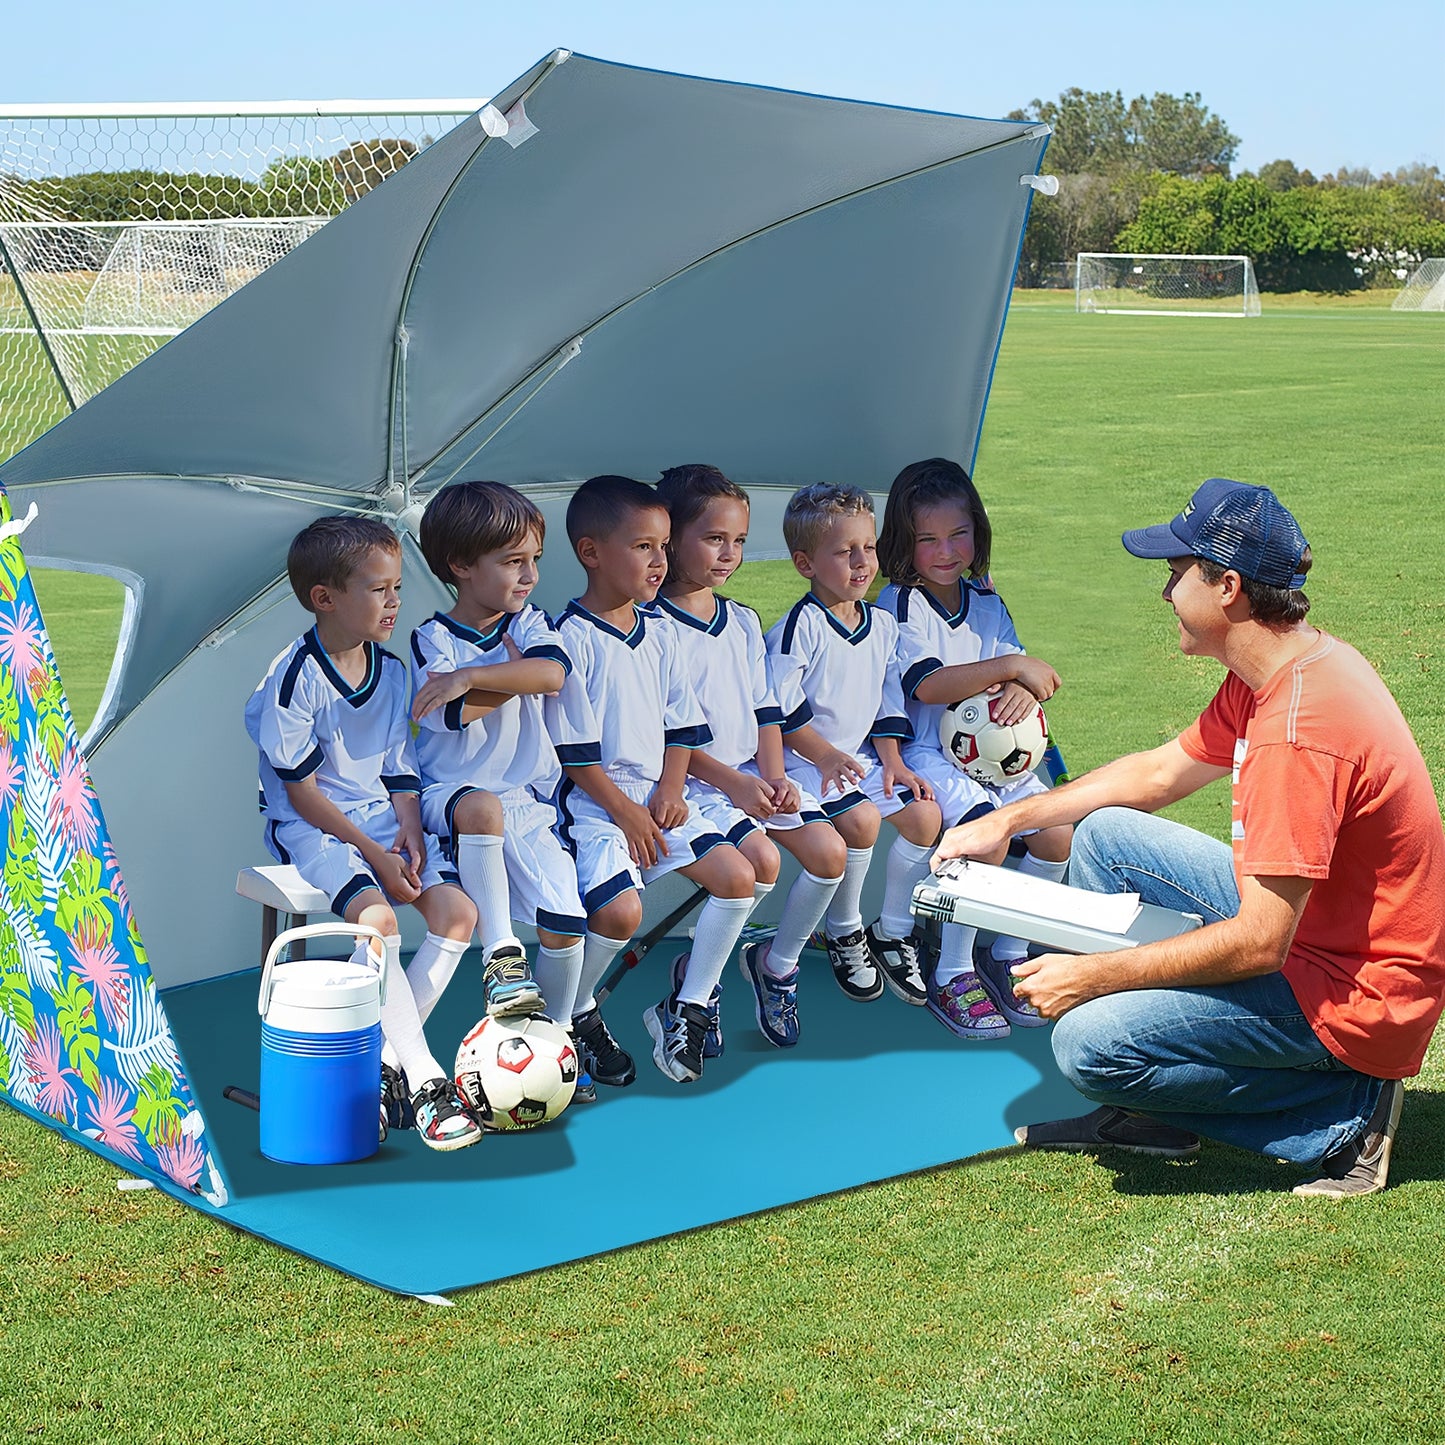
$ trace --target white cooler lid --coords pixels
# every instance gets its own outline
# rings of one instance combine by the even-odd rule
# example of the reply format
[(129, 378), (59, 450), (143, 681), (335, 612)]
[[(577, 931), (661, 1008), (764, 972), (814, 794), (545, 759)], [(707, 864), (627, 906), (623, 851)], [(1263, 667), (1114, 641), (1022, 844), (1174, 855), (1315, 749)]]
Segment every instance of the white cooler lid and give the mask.
[(355, 1007), (379, 1001), (380, 975), (373, 969), (356, 964), (347, 959), (301, 959), (274, 966), (271, 1005), (318, 1009), (334, 1009)]

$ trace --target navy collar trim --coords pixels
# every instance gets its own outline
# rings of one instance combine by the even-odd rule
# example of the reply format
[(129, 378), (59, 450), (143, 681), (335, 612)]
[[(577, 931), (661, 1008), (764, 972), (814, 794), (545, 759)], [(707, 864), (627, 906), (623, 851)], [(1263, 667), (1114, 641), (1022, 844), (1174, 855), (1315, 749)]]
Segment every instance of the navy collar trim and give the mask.
[(634, 603), (635, 620), (632, 629), (626, 633), (582, 606), (578, 600), (572, 599), (564, 612), (563, 616), (572, 615), (583, 619), (605, 633), (623, 642), (630, 648), (635, 649), (644, 639), (646, 631), (646, 611)]
[(725, 629), (728, 620), (726, 599), (715, 594), (715, 612), (711, 621), (704, 621), (693, 614), (673, 604), (666, 599), (658, 597), (656, 605), (671, 618), (693, 629), (714, 637), (719, 635)]
[(504, 613), (485, 634), (448, 615), (437, 612), (432, 619), (455, 636), (486, 650), (494, 648), (501, 640), (518, 614)]
[(306, 634), (306, 645), (327, 680), (341, 697), (354, 708), (362, 707), (375, 693), (380, 683), (385, 650), (369, 640), (364, 645), (367, 661), (367, 670), (361, 683), (354, 688), (340, 673), (320, 643), (315, 626)]
[(810, 590), (805, 596), (804, 601), (809, 602), (818, 607), (833, 630), (850, 643), (855, 645), (863, 641), (871, 632), (874, 607), (865, 600), (860, 600), (858, 604), (861, 616), (858, 626), (850, 631), (824, 603)]
[(962, 624), (968, 615), (973, 588), (961, 580), (959, 584), (960, 598), (958, 609), (952, 612), (926, 587), (919, 585), (915, 587), (916, 591), (928, 604), (952, 629)]

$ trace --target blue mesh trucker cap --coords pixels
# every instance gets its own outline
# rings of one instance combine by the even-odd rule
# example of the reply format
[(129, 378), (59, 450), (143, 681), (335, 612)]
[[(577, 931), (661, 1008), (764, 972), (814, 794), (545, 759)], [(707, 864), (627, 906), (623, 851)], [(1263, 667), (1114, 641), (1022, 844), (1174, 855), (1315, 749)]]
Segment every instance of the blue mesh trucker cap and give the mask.
[(1123, 546), (1136, 557), (1159, 560), (1188, 555), (1206, 559), (1263, 585), (1293, 589), (1305, 586), (1305, 576), (1296, 569), (1308, 544), (1293, 516), (1270, 489), (1214, 477), (1201, 484), (1183, 510), (1173, 521), (1123, 533)]

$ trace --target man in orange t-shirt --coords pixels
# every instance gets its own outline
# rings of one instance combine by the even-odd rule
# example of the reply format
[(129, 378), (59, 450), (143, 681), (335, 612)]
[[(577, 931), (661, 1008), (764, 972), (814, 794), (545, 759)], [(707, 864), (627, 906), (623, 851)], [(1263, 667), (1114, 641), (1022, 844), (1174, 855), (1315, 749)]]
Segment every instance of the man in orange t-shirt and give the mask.
[[(945, 833), (934, 859), (986, 855), (1019, 831), (1077, 821), (1069, 882), (1098, 891), (1137, 891), (1145, 901), (1204, 916), (1204, 928), (1124, 952), (1085, 956), (1046, 955), (1015, 965), (1016, 995), (1055, 1020), (1054, 1053), (1067, 1078), (1101, 1108), (1079, 1118), (1026, 1126), (1016, 1136), (1031, 1147), (1092, 1151), (1112, 1147), (1177, 1158), (1198, 1151), (1200, 1134), (1313, 1168), (1296, 1193), (1347, 1198), (1384, 1188), (1403, 1097), (1401, 1079), (1417, 1073), (1445, 1001), (1445, 836), (1427, 768), (1394, 699), (1359, 652), (1307, 623), (1310, 550), (1293, 516), (1267, 488), (1212, 478), (1172, 522), (1123, 534), (1132, 554), (1167, 561), (1171, 573), (1163, 595), (1176, 614), (1182, 652), (1218, 659), (1229, 671), (1212, 703), (1179, 737), (1154, 750), (1124, 757), (1049, 793), (1026, 799)], [(1232, 847), (1151, 814), (1226, 774), (1232, 778)]]

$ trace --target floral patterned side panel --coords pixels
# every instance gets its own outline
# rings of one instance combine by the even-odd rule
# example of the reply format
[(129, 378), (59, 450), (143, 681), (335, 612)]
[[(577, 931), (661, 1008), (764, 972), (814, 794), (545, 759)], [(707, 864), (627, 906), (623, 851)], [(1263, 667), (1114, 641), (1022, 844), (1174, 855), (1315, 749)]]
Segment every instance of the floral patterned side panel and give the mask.
[[(125, 887), (86, 766), (17, 535), (0, 538), (0, 823), (7, 845), (0, 885), (0, 1096), (53, 1119), (58, 1127), (124, 1158), (140, 1173), (153, 1172), (220, 1205), (226, 1195), (128, 903)], [(0, 491), (0, 529), (12, 519), (8, 498)]]

